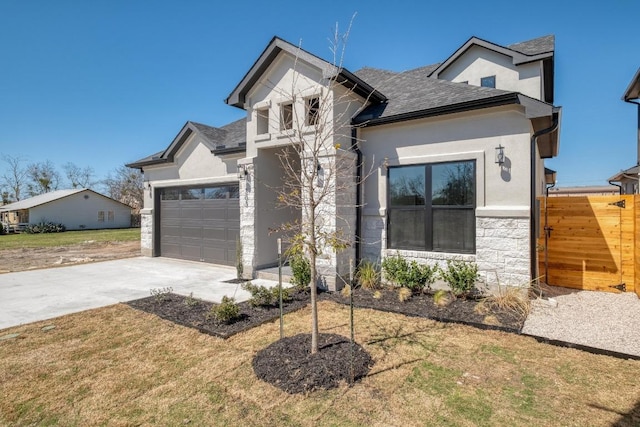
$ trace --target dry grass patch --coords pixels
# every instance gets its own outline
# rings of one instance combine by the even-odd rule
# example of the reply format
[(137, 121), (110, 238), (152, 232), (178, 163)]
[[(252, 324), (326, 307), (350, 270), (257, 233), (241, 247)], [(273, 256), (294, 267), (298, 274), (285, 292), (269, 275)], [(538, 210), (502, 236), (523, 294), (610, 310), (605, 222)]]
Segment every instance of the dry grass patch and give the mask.
[[(621, 360), (543, 344), (526, 337), (363, 309), (355, 310), (357, 341), (372, 355), (375, 364), (368, 376), (354, 386), (293, 396), (256, 379), (250, 363), (256, 352), (279, 338), (278, 321), (269, 323), (223, 341), (122, 305), (117, 305), (5, 330), (1, 333), (21, 332), (18, 338), (0, 342), (0, 425), (128, 425), (151, 424), (174, 425), (363, 425), (374, 426), (399, 425), (612, 425), (634, 425), (630, 413), (639, 411), (640, 393), (636, 384), (640, 373), (640, 362)], [(349, 308), (327, 301), (319, 303), (321, 332), (348, 335)], [(308, 332), (309, 308), (285, 316), (285, 335)], [(52, 322), (57, 328), (44, 333), (40, 328)]]

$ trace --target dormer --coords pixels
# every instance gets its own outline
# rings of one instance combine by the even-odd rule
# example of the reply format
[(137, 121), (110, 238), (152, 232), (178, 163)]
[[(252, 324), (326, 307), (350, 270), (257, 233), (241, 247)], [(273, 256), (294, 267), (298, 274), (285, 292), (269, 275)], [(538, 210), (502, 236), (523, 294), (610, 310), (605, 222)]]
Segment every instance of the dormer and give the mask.
[(555, 38), (551, 35), (507, 46), (501, 46), (473, 36), (429, 75), (433, 78), (478, 86), (492, 87), (503, 90), (518, 92), (533, 98), (549, 103), (553, 103), (554, 82), (553, 69)]

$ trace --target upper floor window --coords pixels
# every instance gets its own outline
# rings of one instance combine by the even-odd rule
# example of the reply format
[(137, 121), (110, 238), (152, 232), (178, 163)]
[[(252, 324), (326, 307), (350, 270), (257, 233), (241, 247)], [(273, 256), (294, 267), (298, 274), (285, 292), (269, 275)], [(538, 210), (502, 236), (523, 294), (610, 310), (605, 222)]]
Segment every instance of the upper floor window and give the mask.
[(493, 76), (489, 76), (481, 78), (481, 85), (482, 87), (486, 87), (495, 88), (496, 86), (496, 77), (494, 74)]
[(280, 105), (280, 130), (288, 130), (293, 128), (293, 103), (286, 103)]
[(310, 98), (305, 98), (305, 126), (314, 126), (318, 123), (319, 115), (320, 103), (320, 99), (316, 97)]
[(261, 135), (269, 133), (269, 108), (257, 109), (257, 135)]

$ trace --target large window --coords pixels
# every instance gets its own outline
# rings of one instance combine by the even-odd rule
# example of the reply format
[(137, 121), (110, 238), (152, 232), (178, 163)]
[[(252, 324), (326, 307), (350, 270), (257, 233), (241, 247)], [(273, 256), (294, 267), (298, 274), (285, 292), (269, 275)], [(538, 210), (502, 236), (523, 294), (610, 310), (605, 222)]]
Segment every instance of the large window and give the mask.
[(390, 167), (388, 181), (388, 248), (465, 253), (475, 253), (475, 160), (443, 163)]

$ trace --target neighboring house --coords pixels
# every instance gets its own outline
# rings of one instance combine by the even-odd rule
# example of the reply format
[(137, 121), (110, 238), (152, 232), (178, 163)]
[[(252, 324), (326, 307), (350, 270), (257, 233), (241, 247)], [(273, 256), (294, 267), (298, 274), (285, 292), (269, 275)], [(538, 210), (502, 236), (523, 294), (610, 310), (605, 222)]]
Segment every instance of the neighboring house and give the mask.
[(623, 101), (637, 105), (638, 118), (637, 119), (637, 161), (636, 165), (620, 172), (608, 179), (610, 183), (620, 183), (615, 185), (620, 185), (620, 194), (640, 194), (640, 186), (639, 182), (640, 172), (640, 67), (630, 83), (622, 98)]
[[(504, 47), (473, 36), (444, 62), (403, 72), (364, 68), (354, 73), (335, 66), (275, 36), (225, 102), (246, 112), (246, 118), (217, 129), (189, 121), (165, 151), (127, 165), (144, 170), (147, 188), (142, 216), (142, 252), (150, 256), (167, 256), (233, 265), (237, 238), (241, 239), (244, 273), (250, 275), (277, 262), (275, 226), (302, 216), (300, 212), (276, 209), (276, 187), (281, 185), (282, 169), (277, 155), (290, 143), (288, 136), (322, 100), (348, 99), (348, 104), (333, 103), (326, 157), (317, 165), (302, 161), (299, 166), (319, 168), (334, 158), (353, 159), (353, 177), (361, 160), (363, 171), (372, 171), (363, 183), (334, 197), (345, 202), (323, 206), (323, 228), (341, 231), (356, 243), (338, 254), (326, 252), (320, 257), (321, 280), (330, 290), (340, 287), (338, 278), (348, 275), (349, 258), (378, 260), (395, 253), (426, 263), (443, 263), (447, 260), (476, 261), (487, 284), (525, 286), (537, 276), (536, 246), (538, 207), (535, 197), (544, 194), (546, 182), (544, 159), (558, 155), (560, 108), (554, 106), (554, 36), (548, 36)], [(327, 77), (337, 77), (338, 86), (328, 86)], [(324, 185), (343, 189), (338, 181)], [(450, 188), (459, 190), (452, 198)]]
[(606, 196), (619, 194), (619, 188), (612, 186), (578, 186), (574, 187), (554, 187), (549, 189), (548, 194), (550, 197), (571, 196)]
[(126, 228), (131, 226), (131, 207), (89, 189), (65, 189), (46, 193), (6, 205), (0, 206), (0, 218), (1, 222), (12, 229), (16, 229), (25, 225), (43, 222), (59, 223), (65, 225), (67, 230), (98, 229), (111, 228)]

